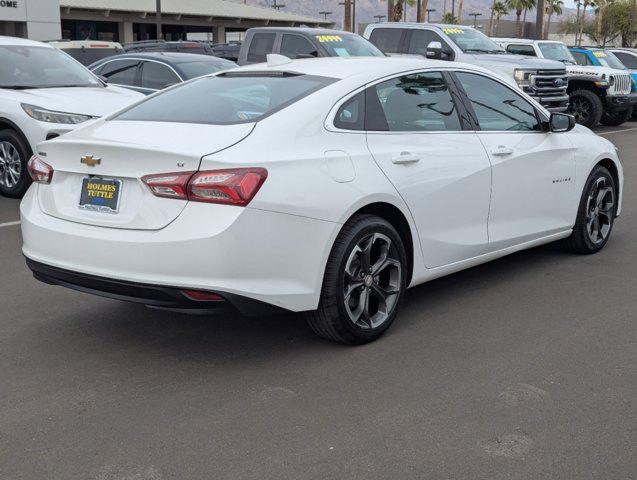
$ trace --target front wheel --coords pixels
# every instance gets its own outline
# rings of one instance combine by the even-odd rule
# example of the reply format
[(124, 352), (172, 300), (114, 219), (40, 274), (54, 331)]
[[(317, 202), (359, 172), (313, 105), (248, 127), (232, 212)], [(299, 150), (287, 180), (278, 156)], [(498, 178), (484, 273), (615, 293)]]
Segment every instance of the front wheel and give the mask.
[(355, 216), (344, 225), (335, 242), (327, 263), (318, 310), (307, 314), (308, 324), (316, 334), (333, 341), (351, 344), (363, 344), (377, 339), (388, 329), (395, 317), (406, 288), (407, 274), (407, 265), (406, 254), (402, 239), (393, 226), (382, 218), (373, 215), (364, 214)]
[(606, 111), (602, 114), (600, 121), (601, 124), (607, 126), (619, 126), (631, 119), (633, 113), (633, 109), (632, 107), (625, 110), (619, 111), (610, 112)]
[(571, 251), (582, 254), (591, 254), (600, 251), (606, 244), (611, 234), (617, 207), (617, 198), (616, 187), (613, 177), (605, 167), (599, 165), (594, 168), (586, 182), (581, 199), (575, 224), (571, 235), (564, 240), (565, 247)]
[(594, 128), (599, 122), (603, 112), (603, 104), (598, 95), (588, 90), (577, 90), (569, 94), (570, 99), (568, 113), (574, 116), (577, 123), (589, 128)]
[(27, 168), (27, 163), (31, 154), (30, 149), (15, 131), (11, 130), (0, 130), (0, 194), (10, 197), (21, 197), (25, 192), (31, 183)]

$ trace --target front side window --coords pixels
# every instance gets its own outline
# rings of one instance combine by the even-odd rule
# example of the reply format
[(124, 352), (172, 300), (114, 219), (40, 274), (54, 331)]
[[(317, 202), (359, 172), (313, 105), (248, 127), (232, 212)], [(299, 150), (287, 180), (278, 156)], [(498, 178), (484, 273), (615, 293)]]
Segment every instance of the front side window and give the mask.
[(512, 54), (530, 56), (536, 56), (535, 50), (534, 50), (533, 46), (529, 45), (515, 44), (511, 44), (506, 47), (506, 51)]
[(456, 75), (465, 91), (476, 115), (480, 130), (485, 131), (540, 131), (541, 127), (534, 108), (531, 104), (511, 89), (492, 79), (478, 74), (459, 72)]
[(374, 28), (370, 36), (370, 42), (383, 52), (390, 53), (399, 53), (400, 49), (400, 43), (403, 32), (401, 29), (393, 28)]
[(86, 68), (74, 60), (68, 55), (54, 48), (6, 45), (0, 47), (0, 88), (44, 88), (67, 87), (99, 87), (103, 84)]
[(307, 39), (299, 35), (284, 34), (281, 41), (280, 54), (292, 59), (306, 57), (318, 57), (318, 51)]
[(265, 62), (267, 54), (272, 54), (276, 35), (275, 33), (255, 33), (252, 38), (247, 55), (247, 61), (256, 63), (259, 62)]
[(436, 33), (432, 31), (421, 29), (412, 29), (408, 47), (408, 53), (426, 56), (428, 45), (432, 42), (440, 42), (444, 50), (451, 51), (451, 49), (445, 41)]
[(160, 90), (180, 82), (181, 80), (168, 66), (154, 62), (144, 62), (142, 70), (141, 81), (141, 87), (156, 90)]
[(228, 72), (215, 76), (202, 77), (183, 84), (173, 89), (165, 90), (135, 105), (116, 116), (111, 120), (126, 120), (208, 124), (223, 125), (256, 122), (284, 108), (335, 81), (331, 78), (307, 75), (287, 75), (273, 76), (278, 72), (269, 72), (259, 75), (257, 71), (243, 74)]
[(386, 121), (387, 128), (380, 128), (366, 125), (366, 129), (371, 130), (406, 131), (462, 131), (458, 114), (446, 82), (441, 72), (427, 72), (404, 76), (380, 83), (369, 89), (369, 95), (373, 103), (380, 104), (380, 108)]
[(573, 56), (564, 43), (552, 42), (548, 43), (544, 42), (539, 43), (539, 48), (544, 58), (559, 61), (565, 63), (576, 64), (575, 60)]
[(109, 83), (119, 85), (136, 86), (136, 78), (139, 62), (138, 60), (116, 60), (107, 62), (99, 73), (107, 79)]
[(637, 56), (627, 52), (613, 52), (618, 59), (620, 60), (623, 65), (630, 69), (637, 69)]

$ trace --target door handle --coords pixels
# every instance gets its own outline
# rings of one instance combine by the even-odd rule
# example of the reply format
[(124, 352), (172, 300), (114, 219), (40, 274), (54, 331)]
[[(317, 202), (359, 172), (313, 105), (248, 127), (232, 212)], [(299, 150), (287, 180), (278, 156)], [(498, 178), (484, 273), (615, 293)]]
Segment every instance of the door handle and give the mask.
[(494, 156), (505, 156), (510, 155), (514, 153), (514, 150), (503, 145), (499, 145), (499, 146), (492, 150), (491, 153)]
[(398, 155), (391, 158), (392, 163), (397, 164), (405, 164), (418, 162), (420, 160), (419, 156), (415, 155), (410, 152), (403, 151)]

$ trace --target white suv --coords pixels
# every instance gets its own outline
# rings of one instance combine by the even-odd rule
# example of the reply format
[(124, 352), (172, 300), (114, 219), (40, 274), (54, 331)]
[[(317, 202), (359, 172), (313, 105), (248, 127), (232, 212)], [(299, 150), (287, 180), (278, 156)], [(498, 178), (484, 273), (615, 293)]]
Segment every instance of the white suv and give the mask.
[(23, 39), (0, 36), (0, 193), (6, 196), (19, 197), (24, 194), (30, 183), (27, 167), (27, 162), (39, 142), (54, 138), (73, 129), (79, 124), (122, 108), (145, 96), (127, 89), (107, 85), (71, 57), (50, 45)]

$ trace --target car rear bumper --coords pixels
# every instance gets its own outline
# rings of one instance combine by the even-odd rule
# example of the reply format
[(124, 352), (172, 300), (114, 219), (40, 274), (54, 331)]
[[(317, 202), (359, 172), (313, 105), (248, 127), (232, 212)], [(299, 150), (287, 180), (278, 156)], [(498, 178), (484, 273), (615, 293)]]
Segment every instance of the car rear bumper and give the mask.
[[(33, 185), (26, 194), (21, 205), (23, 253), (32, 265), (38, 264), (77, 275), (71, 282), (49, 272), (39, 274), (42, 279), (46, 277), (53, 283), (89, 292), (153, 305), (153, 301), (168, 302), (167, 308), (180, 308), (182, 297), (174, 304), (174, 291), (183, 289), (217, 292), (234, 305), (233, 296), (244, 297), (292, 311), (310, 310), (317, 308), (325, 265), (334, 238), (340, 229), (339, 224), (297, 216), (255, 209), (196, 203), (189, 203), (178, 218), (161, 230), (130, 230), (92, 226), (56, 218), (42, 212), (36, 197), (37, 185)], [(130, 286), (129, 293), (120, 289), (121, 285)], [(87, 279), (100, 278), (97, 285)], [(122, 284), (113, 290), (106, 285)], [(161, 294), (157, 300), (152, 290)]]

